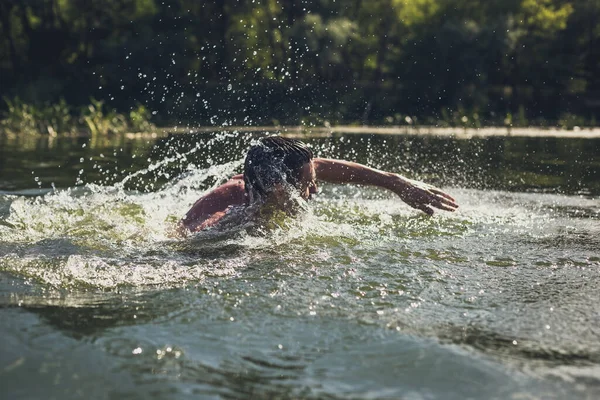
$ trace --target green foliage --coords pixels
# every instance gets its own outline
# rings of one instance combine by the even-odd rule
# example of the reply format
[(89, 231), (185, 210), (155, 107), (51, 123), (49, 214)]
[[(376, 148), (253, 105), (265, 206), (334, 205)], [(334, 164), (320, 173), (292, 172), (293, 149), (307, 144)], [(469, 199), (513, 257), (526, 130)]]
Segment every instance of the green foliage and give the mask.
[(516, 126), (525, 127), (529, 125), (526, 115), (525, 107), (521, 104), (518, 109), (518, 112), (516, 122)]
[(144, 105), (139, 105), (135, 108), (129, 112), (129, 118), (128, 122), (130, 127), (133, 132), (151, 132), (157, 128), (150, 122), (151, 116), (149, 111)]
[(57, 104), (45, 104), (40, 106), (36, 106), (24, 103), (18, 97), (11, 100), (7, 98), (4, 99), (8, 107), (0, 122), (0, 130), (4, 130), (11, 133), (39, 133), (54, 136), (58, 134), (68, 134), (73, 132), (74, 124), (74, 120), (65, 101), (62, 98)]
[(393, 0), (392, 2), (394, 9), (400, 22), (409, 27), (414, 26), (427, 24), (429, 22), (436, 16), (443, 4), (438, 0), (414, 0), (410, 1), (402, 0)]
[[(0, 2), (0, 72), (3, 94), (23, 102), (4, 106), (15, 126), (46, 133), (66, 131), (74, 124), (99, 134), (132, 129), (147, 130), (148, 109), (131, 109), (137, 103), (158, 112), (164, 124), (258, 124), (276, 120), (284, 124), (300, 124), (302, 120), (354, 123), (402, 123), (395, 115), (419, 116), (419, 121), (464, 126), (463, 117), (468, 117), (468, 124), (503, 124), (506, 114), (515, 125), (544, 120), (557, 126), (566, 112), (598, 119), (600, 92), (600, 2), (596, 0), (451, 0), (362, 0), (342, 1), (318, 0), (303, 2), (281, 0), (200, 2), (195, 0), (108, 0), (100, 2), (77, 0), (39, 0), (26, 2), (12, 0)], [(108, 110), (103, 102), (87, 104), (91, 96), (111, 103), (118, 111)], [(65, 103), (86, 108), (84, 113), (67, 112)]]
[(568, 3), (560, 5), (556, 5), (552, 0), (524, 0), (521, 5), (523, 18), (522, 20), (524, 24), (534, 27), (540, 31), (553, 33), (565, 29), (567, 25), (567, 21), (574, 9), (572, 4)]
[(584, 117), (573, 114), (568, 112), (561, 114), (560, 118), (558, 122), (558, 126), (563, 129), (573, 130), (574, 129), (578, 129), (588, 125)]
[(99, 134), (104, 135), (108, 134), (121, 133), (126, 131), (128, 127), (127, 121), (124, 115), (116, 113), (114, 110), (106, 110), (102, 101), (91, 99), (91, 103), (88, 107), (83, 109), (81, 117), (92, 136), (98, 135)]
[(18, 98), (10, 99), (4, 98), (8, 107), (0, 119), (0, 134), (4, 133), (13, 136), (21, 134), (31, 135), (42, 134), (51, 136), (89, 134), (93, 136), (125, 133), (130, 132), (150, 132), (156, 129), (150, 121), (150, 114), (146, 108), (141, 105), (130, 111), (129, 115), (121, 114), (104, 106), (103, 101), (91, 99), (91, 104), (85, 107), (81, 107), (76, 113), (67, 105), (64, 99), (54, 104), (33, 105), (25, 103)]

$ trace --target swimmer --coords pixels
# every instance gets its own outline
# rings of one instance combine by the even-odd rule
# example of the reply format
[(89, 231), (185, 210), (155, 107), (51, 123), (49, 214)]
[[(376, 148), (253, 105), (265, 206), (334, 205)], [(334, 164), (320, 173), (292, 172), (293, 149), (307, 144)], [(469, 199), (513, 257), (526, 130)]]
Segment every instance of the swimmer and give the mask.
[(417, 181), (408, 179), (398, 174), (378, 170), (351, 161), (321, 158), (315, 158), (307, 145), (301, 141), (277, 136), (271, 136), (262, 139), (248, 151), (244, 164), (244, 173), (233, 176), (230, 180), (198, 199), (180, 222), (178, 227), (180, 232), (197, 232), (217, 225), (234, 207), (274, 207), (292, 214), (297, 199), (303, 202), (311, 199), (318, 189), (317, 182), (320, 181), (337, 184), (356, 184), (373, 186), (389, 190), (397, 195), (408, 205), (429, 215), (434, 215), (434, 208), (454, 212), (458, 206), (454, 198), (436, 187)]

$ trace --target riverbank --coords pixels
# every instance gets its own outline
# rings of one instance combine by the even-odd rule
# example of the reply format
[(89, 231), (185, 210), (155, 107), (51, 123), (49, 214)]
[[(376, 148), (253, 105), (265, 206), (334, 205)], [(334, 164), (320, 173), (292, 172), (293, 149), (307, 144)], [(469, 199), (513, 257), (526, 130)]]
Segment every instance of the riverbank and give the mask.
[(463, 139), (478, 137), (545, 137), (591, 139), (600, 138), (600, 128), (577, 128), (570, 130), (555, 128), (523, 127), (494, 127), (472, 128), (425, 126), (416, 127), (412, 126), (345, 126), (323, 127), (287, 126), (236, 127), (232, 126), (224, 127), (209, 126), (211, 127), (187, 128), (163, 128), (166, 133), (196, 133), (222, 131), (267, 132), (278, 132), (291, 137), (320, 137), (338, 134), (374, 134), (452, 137)]
[[(78, 134), (69, 133), (63, 136), (75, 138), (81, 138), (90, 137), (93, 142), (92, 147), (129, 140), (155, 139), (172, 134), (182, 135), (191, 134), (221, 132), (260, 132), (279, 133), (287, 137), (300, 138), (310, 138), (327, 137), (345, 134), (367, 134), (390, 135), (445, 137), (460, 139), (495, 137), (528, 137), (549, 138), (600, 139), (600, 127), (569, 130), (554, 128), (525, 127), (513, 128), (500, 127), (466, 128), (425, 126), (418, 127), (410, 126), (357, 126), (343, 125), (332, 127), (280, 126), (208, 126), (191, 128), (187, 127), (161, 127), (141, 132), (124, 132), (99, 135), (91, 135), (89, 131), (82, 131)], [(35, 147), (41, 141), (48, 142), (50, 148), (61, 134), (53, 135), (42, 134), (30, 135), (4, 135), (0, 129), (0, 143), (18, 144), (25, 147)]]

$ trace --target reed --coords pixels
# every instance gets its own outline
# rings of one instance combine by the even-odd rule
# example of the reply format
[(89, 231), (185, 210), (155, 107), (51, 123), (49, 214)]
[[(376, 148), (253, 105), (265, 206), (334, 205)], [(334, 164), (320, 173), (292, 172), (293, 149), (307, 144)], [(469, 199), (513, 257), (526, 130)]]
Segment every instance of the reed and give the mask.
[(32, 104), (26, 103), (17, 97), (12, 99), (4, 98), (7, 107), (5, 112), (0, 115), (0, 133), (10, 137), (29, 135), (47, 135), (52, 137), (61, 136), (102, 136), (135, 132), (150, 132), (156, 130), (155, 126), (150, 120), (150, 112), (142, 105), (137, 106), (127, 113), (120, 113), (105, 105), (103, 101), (91, 99), (89, 105), (77, 108), (69, 106), (63, 98), (55, 103)]

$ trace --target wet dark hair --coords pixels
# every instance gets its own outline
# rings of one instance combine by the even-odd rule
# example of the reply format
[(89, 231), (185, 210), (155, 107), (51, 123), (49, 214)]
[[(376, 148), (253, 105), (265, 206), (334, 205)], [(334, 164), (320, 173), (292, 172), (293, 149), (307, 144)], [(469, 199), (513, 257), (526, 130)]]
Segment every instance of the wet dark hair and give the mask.
[(260, 143), (251, 147), (247, 154), (244, 165), (244, 175), (245, 189), (248, 194), (252, 193), (261, 197), (267, 195), (272, 189), (275, 184), (286, 182), (299, 189), (300, 180), (303, 166), (312, 160), (313, 154), (306, 144), (298, 140), (291, 139), (278, 136), (270, 136), (260, 140)]

